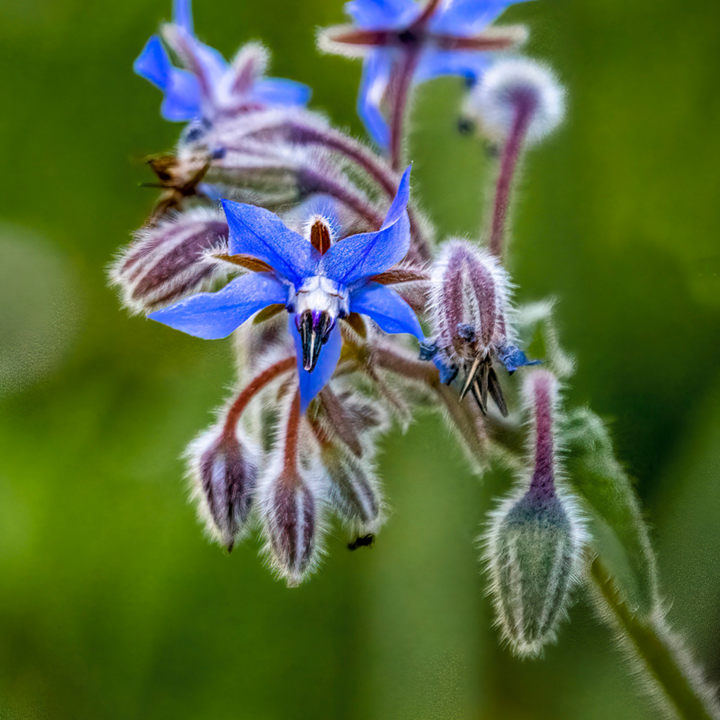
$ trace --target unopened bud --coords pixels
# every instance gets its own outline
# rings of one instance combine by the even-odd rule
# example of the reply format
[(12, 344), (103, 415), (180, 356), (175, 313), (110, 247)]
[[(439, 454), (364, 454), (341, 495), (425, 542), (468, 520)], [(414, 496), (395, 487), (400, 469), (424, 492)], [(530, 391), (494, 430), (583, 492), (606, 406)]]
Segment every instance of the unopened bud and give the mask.
[(509, 344), (508, 310), (509, 306), (509, 278), (497, 259), (489, 253), (465, 241), (455, 239), (445, 244), (432, 273), (430, 316), (434, 339), (421, 345), (421, 359), (432, 359), (439, 370), (441, 382), (448, 384), (463, 370), (461, 398), (470, 391), (484, 414), (487, 410), (489, 396), (502, 414), (507, 415), (508, 411), (497, 374), (493, 366), (495, 360), (503, 363), (509, 372), (514, 372), (518, 366), (532, 364), (519, 349)]
[(533, 448), (535, 464), (530, 486), (507, 499), (493, 515), (486, 542), (487, 557), (498, 624), (504, 637), (519, 656), (537, 656), (546, 644), (555, 640), (558, 625), (566, 613), (571, 591), (579, 576), (585, 533), (581, 516), (572, 498), (556, 486), (557, 471), (553, 439), (553, 409), (556, 391), (556, 380), (547, 371), (537, 371), (530, 376), (526, 384), (526, 392), (533, 404), (535, 422)]
[(509, 281), (506, 273), (496, 258), (467, 241), (452, 240), (445, 243), (432, 272), (431, 289), (431, 323), (438, 347), (446, 349), (460, 360), (469, 360), (497, 345), (503, 344), (505, 340), (505, 317), (507, 313)]
[(370, 464), (349, 455), (333, 445), (328, 445), (322, 450), (321, 461), (327, 473), (329, 484), (329, 499), (340, 516), (347, 521), (358, 534), (369, 533), (376, 533), (382, 521), (381, 511), (382, 501), (378, 481)]
[(317, 560), (317, 541), (319, 518), (317, 500), (308, 482), (296, 472), (292, 476), (282, 472), (277, 475), (271, 472), (261, 491), (261, 513), (267, 542), (266, 549), (272, 565), (279, 575), (284, 578), (290, 587), (298, 586), (313, 569)]
[(503, 139), (511, 132), (519, 116), (523, 117), (525, 140), (531, 143), (537, 142), (552, 132), (562, 121), (565, 108), (565, 91), (549, 68), (528, 59), (519, 58), (497, 62), (484, 75), (482, 81), (471, 93), (466, 104), (466, 113), (471, 117), (477, 117), (488, 132)]
[(188, 295), (205, 289), (226, 272), (221, 266), (206, 259), (206, 254), (212, 250), (225, 248), (228, 234), (227, 223), (221, 211), (204, 208), (198, 208), (179, 215), (156, 226), (139, 230), (135, 235), (135, 240), (114, 264), (110, 272), (112, 282), (121, 288), (125, 304), (132, 310), (138, 312), (147, 312), (174, 302)]
[(198, 499), (200, 515), (205, 519), (209, 532), (230, 551), (239, 537), (243, 534), (253, 501), (257, 478), (257, 449), (239, 430), (233, 434), (213, 429), (190, 446), (189, 453), (191, 472), (195, 485), (194, 496)]

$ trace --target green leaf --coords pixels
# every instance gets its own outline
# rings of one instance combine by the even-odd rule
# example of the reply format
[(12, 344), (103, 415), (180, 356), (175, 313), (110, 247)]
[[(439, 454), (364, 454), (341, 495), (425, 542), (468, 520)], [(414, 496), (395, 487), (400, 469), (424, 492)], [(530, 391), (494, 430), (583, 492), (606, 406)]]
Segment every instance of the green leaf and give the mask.
[(567, 481), (584, 502), (589, 515), (589, 527), (593, 540), (593, 547), (616, 579), (629, 607), (634, 612), (647, 616), (658, 607), (658, 596), (655, 558), (649, 540), (648, 533), (632, 483), (615, 457), (610, 437), (604, 422), (587, 408), (575, 409), (561, 421), (560, 438), (566, 454), (565, 466)]

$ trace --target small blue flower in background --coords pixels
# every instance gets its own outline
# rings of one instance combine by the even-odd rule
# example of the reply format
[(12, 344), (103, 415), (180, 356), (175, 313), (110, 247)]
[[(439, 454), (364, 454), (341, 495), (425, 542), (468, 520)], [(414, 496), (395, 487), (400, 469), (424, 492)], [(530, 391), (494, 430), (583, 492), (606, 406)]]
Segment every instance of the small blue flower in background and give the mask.
[(443, 75), (460, 75), (474, 80), (483, 73), (489, 61), (483, 51), (502, 50), (514, 45), (521, 39), (517, 28), (502, 28), (503, 32), (483, 32), (508, 6), (525, 0), (431, 0), (424, 6), (412, 0), (353, 0), (344, 7), (355, 22), (355, 26), (331, 28), (324, 33), (321, 42), (329, 51), (365, 58), (358, 102), (358, 111), (369, 133), (381, 147), (387, 148), (390, 142), (390, 132), (381, 106), (389, 94), (395, 93), (407, 82), (418, 83)]
[(262, 271), (241, 275), (217, 293), (201, 293), (151, 314), (150, 318), (192, 335), (206, 339), (219, 339), (229, 335), (258, 311), (270, 305), (283, 304), (290, 314), (289, 327), (296, 349), (303, 412), (331, 377), (340, 358), (341, 336), (338, 320), (354, 313), (367, 315), (386, 333), (409, 333), (422, 340), (423, 332), (411, 307), (392, 289), (373, 281), (372, 277), (392, 267), (406, 256), (410, 242), (409, 220), (406, 209), (409, 196), (409, 167), (403, 175), (395, 198), (379, 231), (351, 236), (332, 244), (330, 227), (320, 218), (314, 219), (309, 240), (289, 229), (276, 215), (260, 207), (228, 201), (222, 201), (229, 227), (229, 253), (238, 256), (250, 256), (264, 264)]
[(232, 63), (228, 63), (218, 51), (198, 41), (194, 34), (190, 0), (174, 0), (173, 24), (163, 27), (163, 38), (185, 65), (187, 69), (174, 68), (161, 38), (155, 34), (150, 38), (133, 66), (136, 73), (158, 87), (165, 94), (160, 112), (166, 120), (182, 122), (202, 119), (212, 123), (220, 116), (275, 105), (305, 106), (310, 97), (310, 89), (306, 86), (290, 80), (263, 77), (267, 66), (267, 52), (260, 46), (253, 43), (242, 48)]

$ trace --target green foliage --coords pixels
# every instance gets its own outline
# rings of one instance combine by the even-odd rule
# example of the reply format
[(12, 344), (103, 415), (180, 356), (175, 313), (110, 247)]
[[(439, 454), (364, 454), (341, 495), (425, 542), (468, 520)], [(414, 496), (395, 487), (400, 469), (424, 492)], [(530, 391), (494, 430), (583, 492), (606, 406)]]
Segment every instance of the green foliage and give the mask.
[(657, 586), (655, 560), (649, 542), (647, 531), (633, 486), (615, 457), (611, 439), (603, 421), (588, 408), (571, 411), (562, 421), (560, 432), (561, 445), (566, 452), (565, 471), (568, 483), (582, 500), (590, 515), (590, 530), (593, 548), (602, 558), (620, 584), (632, 610), (646, 616), (657, 610)]

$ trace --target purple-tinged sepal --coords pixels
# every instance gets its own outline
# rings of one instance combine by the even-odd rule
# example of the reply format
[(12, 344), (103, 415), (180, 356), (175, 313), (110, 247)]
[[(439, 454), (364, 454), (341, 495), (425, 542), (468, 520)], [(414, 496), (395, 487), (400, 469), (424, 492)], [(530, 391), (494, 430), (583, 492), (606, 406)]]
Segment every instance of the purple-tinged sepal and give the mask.
[(274, 570), (285, 579), (289, 587), (297, 587), (316, 566), (318, 557), (317, 541), (319, 518), (319, 510), (318, 499), (307, 482), (298, 474), (291, 476), (281, 474), (267, 482), (262, 491), (261, 498), (261, 511), (264, 530), (267, 541), (266, 550)]
[(519, 656), (537, 657), (548, 643), (554, 642), (559, 624), (566, 615), (572, 590), (579, 580), (582, 569), (583, 550), (587, 540), (582, 516), (573, 497), (558, 483), (561, 470), (558, 464), (554, 429), (557, 382), (551, 373), (540, 369), (527, 377), (525, 384), (525, 396), (533, 415), (533, 423), (530, 447), (533, 465), (529, 483), (522, 482), (517, 491), (507, 498), (491, 516), (491, 522), (486, 538), (486, 558), (497, 619), (503, 638)]
[(513, 372), (523, 365), (537, 364), (527, 359), (524, 353), (511, 342), (510, 313), (510, 281), (506, 272), (494, 256), (466, 241), (452, 240), (445, 244), (433, 269), (431, 283), (430, 315), (433, 338), (424, 348), (422, 358), (431, 359), (439, 369), (441, 381), (449, 385), (462, 369), (461, 398), (471, 392), (483, 413), (487, 412), (490, 397), (503, 415), (507, 416), (508, 410), (494, 364), (495, 360), (501, 362), (509, 372)]
[(193, 482), (193, 497), (197, 500), (200, 517), (205, 521), (209, 534), (230, 551), (244, 533), (256, 490), (260, 450), (238, 427), (234, 432), (223, 427), (213, 428), (196, 440), (188, 449), (188, 455), (191, 475)]
[(344, 453), (332, 444), (323, 449), (321, 459), (328, 476), (330, 502), (338, 514), (356, 534), (377, 533), (384, 520), (382, 495), (378, 481), (372, 466), (367, 460), (361, 461)]
[(227, 250), (228, 227), (224, 215), (215, 209), (197, 208), (164, 221), (153, 227), (144, 228), (136, 232), (132, 243), (114, 263), (110, 271), (110, 277), (113, 284), (121, 288), (124, 302), (134, 312), (148, 312), (172, 303), (209, 287), (227, 274), (227, 269), (208, 259), (208, 252), (222, 252)]

